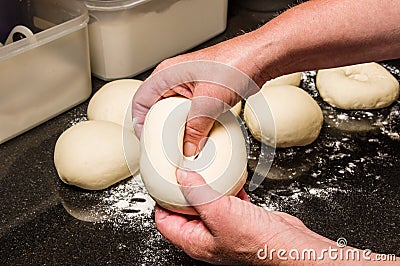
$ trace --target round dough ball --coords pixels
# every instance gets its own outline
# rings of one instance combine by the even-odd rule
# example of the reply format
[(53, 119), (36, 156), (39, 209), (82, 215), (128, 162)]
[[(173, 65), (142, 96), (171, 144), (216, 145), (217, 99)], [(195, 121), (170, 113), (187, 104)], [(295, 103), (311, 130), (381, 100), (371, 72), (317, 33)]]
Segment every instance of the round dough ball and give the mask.
[(90, 101), (87, 112), (89, 120), (96, 120), (109, 121), (133, 129), (132, 116), (131, 110), (132, 108), (131, 102), (133, 97), (137, 90), (143, 82), (139, 80), (127, 79), (123, 79), (110, 82), (105, 85), (98, 91), (95, 94)]
[(240, 116), (240, 114), (242, 110), (242, 103), (240, 100), (237, 104), (230, 109), (232, 113), (236, 115), (236, 116)]
[[(323, 121), (323, 115), (319, 106), (306, 91), (294, 86), (264, 86), (260, 92), (250, 97), (247, 101), (244, 111), (244, 119), (252, 135), (258, 140), (266, 144), (280, 148), (295, 146), (304, 146), (309, 144), (316, 140), (322, 127)], [(268, 106), (272, 115), (275, 128), (270, 124), (265, 122), (270, 119), (265, 117), (269, 115)]]
[(367, 63), (362, 64), (323, 70), (319, 70), (317, 76), (317, 87), (323, 100), (335, 107), (347, 110), (355, 110), (376, 109), (388, 106), (394, 102), (399, 97), (399, 82), (383, 67), (376, 63)]
[[(139, 142), (132, 130), (127, 129), (123, 130), (123, 127), (115, 123), (104, 121), (86, 121), (77, 124), (65, 131), (59, 138), (55, 146), (54, 161), (58, 174), (62, 181), (68, 184), (73, 185), (90, 190), (99, 190), (104, 189), (128, 177), (139, 169)], [(123, 148), (130, 150), (127, 153)]]
[(184, 157), (182, 152), (184, 131), (184, 127), (189, 110), (191, 101), (185, 98), (171, 97), (158, 102), (152, 107), (147, 115), (144, 125), (141, 138), (141, 151), (140, 166), (142, 179), (149, 193), (159, 205), (172, 211), (186, 214), (197, 215), (196, 211), (191, 207), (182, 194), (176, 179), (176, 169), (181, 166), (198, 172), (214, 190), (226, 195), (236, 195), (244, 185), (247, 177), (247, 157), (245, 141), (237, 117), (231, 112), (226, 112), (220, 116), (211, 131), (208, 140), (196, 159)]
[(299, 86), (301, 81), (301, 72), (296, 72), (298, 73), (294, 73), (286, 75), (281, 76), (271, 80), (267, 81), (263, 86), (279, 86), (286, 85)]

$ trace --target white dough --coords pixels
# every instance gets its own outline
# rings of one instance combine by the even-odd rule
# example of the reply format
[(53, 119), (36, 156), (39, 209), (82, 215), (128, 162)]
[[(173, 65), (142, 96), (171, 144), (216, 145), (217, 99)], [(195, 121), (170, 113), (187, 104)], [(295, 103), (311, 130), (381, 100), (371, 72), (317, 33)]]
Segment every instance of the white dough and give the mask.
[(99, 190), (104, 189), (128, 177), (133, 173), (137, 171), (139, 167), (139, 151), (140, 147), (139, 142), (133, 131), (127, 129), (123, 130), (123, 127), (115, 123), (104, 121), (86, 121), (77, 124), (65, 131), (59, 138), (55, 146), (54, 161), (58, 174), (62, 181), (68, 184), (91, 190)]
[(242, 103), (240, 100), (237, 104), (230, 109), (232, 113), (236, 115), (236, 116), (240, 116), (240, 114), (242, 110)]
[(142, 179), (150, 195), (163, 207), (176, 212), (195, 215), (196, 211), (191, 207), (182, 194), (176, 180), (176, 170), (178, 166), (183, 166), (199, 173), (214, 190), (226, 195), (236, 195), (243, 186), (247, 177), (247, 158), (245, 142), (240, 126), (233, 112), (226, 112), (220, 116), (211, 131), (208, 141), (196, 159), (192, 160), (184, 157), (182, 153), (184, 127), (189, 110), (191, 101), (185, 98), (172, 97), (160, 101), (153, 106), (147, 115), (144, 125), (141, 138), (141, 151), (140, 166)]
[[(252, 135), (258, 140), (266, 144), (280, 148), (295, 146), (304, 146), (309, 144), (316, 140), (320, 132), (323, 121), (323, 115), (319, 106), (306, 91), (294, 86), (264, 86), (260, 92), (252, 96), (248, 99), (244, 109), (244, 119)], [(268, 121), (269, 109), (272, 114), (275, 128), (264, 121)]]
[(299, 86), (301, 81), (301, 72), (296, 72), (298, 73), (294, 73), (286, 75), (281, 76), (271, 80), (267, 81), (263, 86), (279, 86), (286, 85)]
[(335, 107), (347, 110), (355, 110), (376, 109), (388, 106), (398, 98), (399, 94), (399, 82), (383, 67), (376, 63), (367, 63), (362, 64), (323, 70), (319, 70), (317, 76), (317, 87), (323, 100)]
[(95, 94), (90, 101), (87, 112), (89, 120), (95, 120), (110, 121), (129, 128), (133, 128), (131, 109), (131, 102), (133, 97), (137, 90), (143, 82), (139, 80), (127, 79), (123, 79), (110, 82), (105, 85), (98, 91)]

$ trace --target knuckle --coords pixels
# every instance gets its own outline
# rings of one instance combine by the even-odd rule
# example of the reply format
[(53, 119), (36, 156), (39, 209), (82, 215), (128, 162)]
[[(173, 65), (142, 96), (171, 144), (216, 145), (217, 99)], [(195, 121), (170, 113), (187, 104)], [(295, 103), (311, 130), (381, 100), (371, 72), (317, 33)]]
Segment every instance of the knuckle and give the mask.
[(237, 203), (237, 198), (235, 197), (230, 196), (226, 197), (222, 197), (224, 198), (221, 200), (221, 208), (225, 210), (226, 213), (232, 214), (237, 212), (237, 207), (236, 209)]
[(242, 97), (234, 90), (228, 87), (216, 84), (202, 83), (200, 83), (198, 87), (195, 89), (197, 90), (199, 95), (206, 96), (212, 98), (214, 98), (221, 102), (223, 102), (231, 106), (238, 102), (238, 101), (242, 99)]
[(195, 237), (194, 236), (193, 229), (192, 231), (185, 233), (183, 239), (182, 250), (191, 257), (195, 259), (202, 260), (203, 260), (208, 257), (207, 254), (206, 249), (201, 245), (202, 243)]
[(155, 72), (156, 72), (163, 69), (168, 67), (172, 65), (173, 65), (172, 60), (173, 59), (166, 59), (164, 60), (160, 63), (158, 65), (155, 70)]
[(175, 56), (177, 57), (172, 57), (164, 60), (156, 67), (155, 71), (158, 71), (169, 67), (178, 63), (182, 61), (182, 60), (180, 56)]
[[(226, 219), (230, 219), (233, 207), (231, 202), (230, 197), (223, 196), (223, 197), (219, 199), (208, 204), (208, 207), (204, 210), (202, 211), (201, 216), (203, 220), (214, 223), (223, 224), (227, 225), (230, 224)], [(215, 230), (218, 231), (220, 230)]]
[(186, 129), (186, 136), (185, 134), (186, 141), (194, 140), (194, 141), (198, 142), (204, 138), (207, 137), (206, 131), (199, 122), (194, 122), (194, 120), (191, 120), (187, 122)]

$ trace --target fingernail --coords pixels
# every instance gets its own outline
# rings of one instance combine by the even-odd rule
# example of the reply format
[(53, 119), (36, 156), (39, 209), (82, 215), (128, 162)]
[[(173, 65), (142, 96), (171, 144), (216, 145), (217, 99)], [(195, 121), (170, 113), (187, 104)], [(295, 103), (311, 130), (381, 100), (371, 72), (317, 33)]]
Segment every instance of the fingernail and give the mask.
[(179, 185), (180, 184), (184, 183), (186, 178), (187, 178), (187, 172), (185, 170), (178, 168), (176, 172), (177, 177), (177, 181)]
[(197, 150), (197, 145), (194, 144), (190, 142), (185, 142), (184, 145), (183, 149), (184, 153), (185, 156), (190, 157), (195, 155)]

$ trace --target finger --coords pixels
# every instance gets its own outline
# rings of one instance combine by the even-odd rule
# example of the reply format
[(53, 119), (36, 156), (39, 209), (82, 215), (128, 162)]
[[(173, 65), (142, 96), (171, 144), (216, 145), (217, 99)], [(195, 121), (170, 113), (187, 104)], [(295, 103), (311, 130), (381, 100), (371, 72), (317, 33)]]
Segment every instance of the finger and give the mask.
[(139, 88), (135, 94), (132, 100), (132, 114), (134, 125), (136, 135), (140, 138), (142, 129), (144, 122), (146, 116), (151, 106), (155, 104), (160, 98), (168, 89), (164, 86), (153, 86), (152, 82), (146, 80)]
[(187, 84), (182, 84), (166, 92), (163, 96), (163, 98), (166, 98), (174, 96), (183, 96), (187, 98), (192, 98), (193, 96), (193, 89), (194, 85), (191, 84), (193, 83), (189, 83)]
[(185, 216), (167, 211), (156, 205), (155, 216), (155, 220), (157, 228), (162, 235), (172, 243), (186, 252), (190, 256), (197, 259), (201, 259), (205, 260), (210, 258), (210, 255), (215, 246), (214, 240), (207, 228), (200, 220), (188, 220)]
[(184, 143), (183, 151), (185, 156), (192, 156), (197, 154), (202, 148), (208, 135), (214, 124), (214, 122), (220, 114), (229, 109), (240, 100), (240, 97), (234, 92), (222, 86), (205, 82), (198, 82), (194, 91), (191, 106), (189, 112), (185, 130)]
[(215, 119), (223, 112), (223, 108), (221, 108), (221, 103), (216, 99), (209, 97), (204, 97), (196, 96), (192, 98), (191, 106), (189, 112), (187, 121), (185, 127), (184, 144), (183, 149), (184, 155), (189, 157), (197, 154), (202, 148), (201, 144), (204, 145), (205, 141), (209, 134), (214, 124)]
[(171, 89), (188, 82), (194, 80), (189, 71), (185, 71), (185, 67), (179, 64), (175, 64), (173, 60), (166, 60), (160, 64), (148, 79), (146, 79), (135, 94), (132, 101), (132, 116), (134, 120), (136, 136), (140, 137), (145, 118), (150, 108)]
[(188, 120), (185, 126), (185, 131), (183, 151), (185, 156), (190, 157), (195, 155), (199, 153), (199, 152), (204, 146), (206, 142), (207, 137), (213, 126), (215, 120), (207, 117), (199, 117), (192, 119)]
[(245, 201), (250, 202), (250, 199), (248, 195), (244, 189), (243, 187), (236, 196), (237, 197)]
[(163, 208), (158, 205), (156, 205), (155, 208), (155, 219), (157, 223), (166, 219), (170, 216), (176, 216), (177, 224), (181, 224), (185, 223), (189, 221), (185, 216), (177, 214), (177, 213), (169, 211)]

